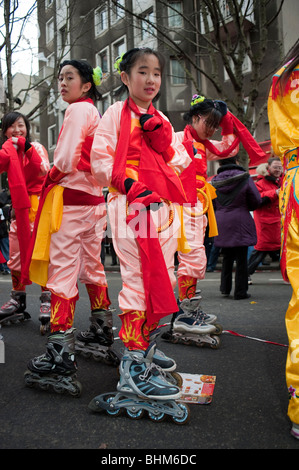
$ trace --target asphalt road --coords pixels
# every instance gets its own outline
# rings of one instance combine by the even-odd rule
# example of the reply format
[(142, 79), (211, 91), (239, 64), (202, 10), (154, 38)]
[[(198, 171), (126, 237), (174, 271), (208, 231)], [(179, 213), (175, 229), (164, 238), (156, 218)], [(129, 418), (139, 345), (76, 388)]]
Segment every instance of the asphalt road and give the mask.
[[(89, 401), (98, 394), (115, 390), (118, 378), (116, 368), (78, 356), (78, 378), (83, 386), (82, 396), (77, 398), (25, 387), (23, 377), (29, 359), (44, 352), (46, 339), (40, 335), (38, 318), (40, 287), (33, 285), (27, 288), (27, 308), (32, 320), (1, 328), (5, 344), (5, 363), (0, 365), (0, 449), (107, 449), (111, 454), (120, 455), (139, 449), (147, 449), (177, 453), (191, 451), (199, 455), (201, 449), (299, 449), (299, 442), (290, 436), (290, 423), (287, 415), (288, 395), (285, 383), (286, 337), (284, 317), (291, 294), (291, 287), (284, 283), (279, 271), (257, 272), (253, 277), (254, 284), (250, 287), (251, 298), (237, 301), (232, 298), (222, 298), (219, 291), (220, 272), (208, 273), (205, 280), (200, 283), (203, 299), (202, 305), (206, 311), (216, 314), (225, 331), (233, 331), (246, 336), (278, 343), (278, 345), (222, 333), (220, 348), (216, 350), (191, 346), (175, 345), (158, 339), (159, 348), (177, 360), (177, 372), (212, 375), (217, 377), (212, 403), (208, 405), (191, 405), (191, 420), (186, 426), (178, 426), (169, 421), (154, 423), (147, 418), (133, 421), (124, 416), (112, 418), (104, 413), (98, 414), (92, 413), (88, 408)], [(80, 298), (77, 304), (74, 327), (79, 331), (88, 327), (89, 303), (85, 289), (80, 285)], [(118, 336), (119, 326), (117, 299), (121, 284), (119, 272), (107, 272), (112, 307), (116, 307), (114, 336)], [(11, 283), (7, 276), (0, 276), (0, 299), (1, 305), (8, 299)], [(114, 348), (121, 352), (122, 343), (116, 339)]]

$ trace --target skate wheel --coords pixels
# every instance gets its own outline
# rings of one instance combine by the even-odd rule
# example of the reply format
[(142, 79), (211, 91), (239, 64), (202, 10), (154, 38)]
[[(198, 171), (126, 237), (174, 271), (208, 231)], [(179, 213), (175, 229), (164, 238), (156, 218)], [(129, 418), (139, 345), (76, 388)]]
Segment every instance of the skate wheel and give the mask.
[[(111, 405), (111, 407), (108, 411), (108, 409), (105, 410), (108, 415), (113, 416), (117, 416), (121, 413), (121, 409), (113, 409), (113, 405)], [(104, 400), (108, 403), (108, 404), (112, 402), (114, 398), (114, 396), (111, 396)]]
[(165, 413), (161, 412), (157, 413), (156, 414), (152, 412), (148, 412), (149, 419), (154, 422), (160, 422), (164, 420), (165, 418)]
[(190, 419), (191, 415), (190, 414), (190, 410), (187, 404), (177, 403), (178, 407), (180, 408), (182, 412), (182, 416), (180, 417), (176, 416), (172, 416), (171, 418), (174, 423), (179, 425), (183, 425), (187, 423)]
[(223, 331), (223, 326), (219, 324), (215, 324), (212, 326), (215, 326), (216, 330), (214, 333), (216, 335), (221, 335)]
[(45, 383), (40, 383), (38, 384), (40, 389), (46, 391), (48, 391), (50, 387), (50, 385)]
[(176, 372), (171, 372), (171, 374), (174, 380), (174, 384), (178, 387), (181, 388), (183, 384), (183, 380), (181, 376), (181, 375)]
[(213, 336), (212, 339), (213, 339), (213, 343), (210, 345), (212, 349), (218, 349), (220, 346), (220, 340), (218, 336)]
[(53, 388), (55, 392), (59, 394), (63, 394), (65, 390), (65, 389), (61, 384), (57, 383), (58, 384), (53, 385)]
[(31, 374), (29, 371), (26, 371), (24, 374), (24, 381), (26, 386), (30, 388), (33, 388), (35, 383), (34, 382), (32, 379)]
[(92, 355), (92, 353), (91, 352), (81, 351), (80, 353), (84, 358), (89, 359)]
[(138, 420), (142, 418), (144, 414), (144, 410), (142, 409), (137, 410), (139, 411), (134, 411), (134, 409), (132, 408), (126, 410), (126, 413), (130, 419)]
[(78, 382), (76, 382), (72, 384), (75, 389), (76, 390), (70, 391), (69, 390), (69, 394), (74, 397), (79, 398), (81, 396), (82, 392), (82, 387), (81, 383), (77, 381)]

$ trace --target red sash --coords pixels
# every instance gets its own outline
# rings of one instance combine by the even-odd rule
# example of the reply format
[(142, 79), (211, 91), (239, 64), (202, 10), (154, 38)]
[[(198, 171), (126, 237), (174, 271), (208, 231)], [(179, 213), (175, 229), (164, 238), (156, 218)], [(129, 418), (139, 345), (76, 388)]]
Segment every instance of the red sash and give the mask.
[[(150, 326), (165, 316), (172, 314), (178, 310), (176, 301), (159, 240), (149, 210), (142, 210), (143, 206), (138, 209), (138, 197), (133, 202), (135, 211), (127, 217), (127, 222), (135, 233), (137, 242), (139, 247), (146, 301), (147, 315), (147, 324)], [(179, 179), (172, 169), (167, 166), (162, 154), (157, 153), (149, 146), (144, 132), (142, 142), (142, 148), (139, 171), (139, 178), (151, 191), (155, 191), (162, 197), (178, 203), (186, 202)], [(129, 146), (131, 129), (131, 108), (137, 115), (141, 115), (136, 104), (129, 98), (125, 103), (122, 112), (120, 134), (117, 147), (112, 175), (112, 186), (116, 187), (121, 193), (126, 194), (124, 185), (127, 156)], [(151, 104), (148, 110), (148, 114), (155, 115), (159, 113)], [(133, 219), (138, 215), (138, 228)]]

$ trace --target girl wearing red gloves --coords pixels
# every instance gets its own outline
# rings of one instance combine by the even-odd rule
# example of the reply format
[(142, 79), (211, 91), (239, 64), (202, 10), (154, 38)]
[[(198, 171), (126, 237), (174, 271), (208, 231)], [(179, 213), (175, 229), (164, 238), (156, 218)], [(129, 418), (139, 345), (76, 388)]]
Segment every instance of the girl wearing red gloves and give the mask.
[[(193, 162), (181, 175), (181, 180), (188, 197), (191, 208), (183, 207), (183, 215), (187, 241), (190, 248), (190, 251), (178, 250), (179, 265), (177, 273), (178, 281), (180, 314), (174, 314), (170, 331), (164, 334), (163, 338), (170, 341), (179, 339), (206, 344), (212, 347), (218, 347), (219, 339), (209, 335), (219, 333), (220, 329), (215, 326), (216, 316), (204, 313), (200, 307), (200, 294), (195, 295), (196, 291), (197, 279), (204, 279), (206, 268), (206, 256), (204, 244), (204, 240), (207, 223), (207, 218), (204, 214), (208, 216), (210, 237), (217, 236), (218, 232), (212, 201), (216, 197), (214, 188), (207, 181), (207, 161), (236, 155), (239, 148), (231, 117), (227, 113), (227, 105), (222, 101), (207, 99), (203, 96), (193, 95), (190, 108), (184, 116), (184, 120), (188, 122), (184, 131), (177, 133), (179, 140), (184, 144)], [(222, 141), (210, 140), (220, 125), (222, 129)]]
[(58, 78), (60, 94), (68, 105), (54, 154), (54, 165), (49, 173), (44, 187), (34, 232), (35, 242), (29, 270), (31, 280), (37, 283), (45, 282), (51, 293), (51, 333), (48, 340), (46, 354), (33, 358), (28, 364), (29, 371), (25, 378), (26, 384), (30, 385), (36, 382), (46, 386), (53, 385), (55, 391), (59, 385), (73, 395), (80, 395), (81, 387), (74, 378), (77, 368), (75, 357), (75, 342), (73, 324), (78, 292), (77, 280), (85, 284), (90, 299), (92, 328), (91, 335), (97, 344), (98, 336), (107, 338), (107, 346), (113, 343), (111, 312), (107, 310), (110, 304), (105, 273), (100, 260), (101, 244), (106, 223), (106, 206), (101, 187), (92, 175), (90, 165), (90, 153), (95, 131), (100, 120), (100, 116), (94, 102), (102, 97), (96, 87), (99, 83), (98, 69), (94, 69), (85, 61), (67, 60), (60, 65)]
[[(187, 201), (178, 175), (190, 164), (191, 160), (183, 145), (179, 143), (172, 127), (167, 118), (160, 112), (155, 109), (152, 103), (159, 93), (164, 61), (159, 53), (148, 48), (136, 48), (127, 52), (118, 60), (117, 65), (123, 84), (129, 92), (129, 98), (124, 102), (117, 102), (108, 108), (97, 128), (91, 154), (92, 173), (100, 185), (109, 185), (108, 212), (112, 230), (114, 248), (119, 259), (123, 284), (119, 297), (119, 305), (122, 312), (120, 316), (122, 324), (120, 336), (126, 348), (120, 367), (120, 378), (117, 388), (121, 394), (130, 391), (146, 398), (159, 400), (174, 399), (180, 395), (179, 388), (166, 381), (157, 365), (168, 371), (174, 370), (176, 366), (175, 362), (156, 350), (155, 343), (151, 342), (150, 334), (157, 328), (159, 320), (177, 310), (173, 289), (175, 285), (174, 266), (174, 254), (177, 248), (177, 238), (180, 227), (179, 217), (175, 210), (169, 211), (167, 204), (162, 204), (163, 199), (180, 205)], [(157, 229), (168, 219), (170, 211), (173, 224), (158, 234)], [(93, 400), (94, 408), (102, 401), (97, 398)]]
[[(30, 123), (25, 116), (17, 112), (10, 112), (3, 116), (1, 125), (2, 135), (2, 147), (0, 151), (0, 172), (7, 172), (12, 202), (11, 224), (9, 234), (9, 260), (8, 265), (11, 271), (12, 281), (11, 299), (0, 308), (0, 320), (12, 319), (16, 314), (18, 319), (31, 318), (26, 311), (26, 289), (25, 284), (28, 282), (23, 283), (22, 276), (24, 269), (25, 256), (27, 251), (31, 232), (32, 232), (43, 182), (50, 167), (46, 149), (39, 142), (31, 142), (30, 133)], [(50, 293), (46, 288), (42, 287), (40, 312), (41, 328), (50, 321)]]

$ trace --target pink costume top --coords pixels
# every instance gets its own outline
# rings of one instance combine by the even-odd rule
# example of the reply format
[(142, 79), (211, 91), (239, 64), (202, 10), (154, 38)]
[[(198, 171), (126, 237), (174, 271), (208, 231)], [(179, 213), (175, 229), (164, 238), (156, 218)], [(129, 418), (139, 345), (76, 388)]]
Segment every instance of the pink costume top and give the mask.
[[(97, 181), (102, 186), (109, 186), (111, 181), (115, 153), (119, 138), (121, 114), (124, 103), (119, 101), (109, 107), (103, 116), (96, 132), (91, 152), (91, 167), (92, 173)], [(135, 134), (137, 138), (131, 139), (128, 154), (127, 168), (126, 172), (127, 176), (137, 180), (138, 178), (138, 168), (140, 159), (142, 131), (138, 116), (132, 110), (131, 114), (132, 118), (132, 125), (140, 129), (139, 135)], [(173, 129), (172, 141), (173, 155), (171, 159), (167, 164), (177, 173), (179, 174), (190, 164), (191, 160), (185, 148), (178, 139)], [(141, 113), (147, 113), (146, 109), (139, 108)], [(159, 113), (164, 119), (168, 120), (160, 111)]]
[(38, 142), (33, 142), (31, 143), (35, 150), (41, 158), (40, 168), (40, 172), (38, 176), (34, 179), (30, 178), (30, 168), (28, 173), (28, 177), (26, 177), (27, 172), (26, 171), (26, 164), (24, 167), (27, 188), (29, 195), (34, 194), (40, 194), (42, 187), (43, 182), (45, 177), (50, 169), (50, 165), (49, 161), (48, 154), (44, 146)]
[[(66, 188), (75, 189), (96, 196), (102, 196), (102, 188), (92, 175), (90, 171), (90, 166), (88, 153), (88, 146), (90, 149), (93, 139), (93, 137), (100, 120), (100, 115), (95, 106), (89, 101), (80, 101), (69, 105), (66, 111), (62, 127), (54, 154), (54, 164), (57, 170), (66, 175), (57, 183)], [(84, 162), (81, 155), (84, 154), (84, 147), (86, 147), (86, 158)]]

